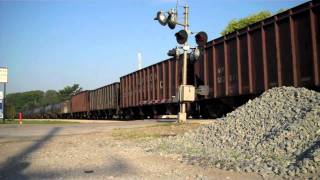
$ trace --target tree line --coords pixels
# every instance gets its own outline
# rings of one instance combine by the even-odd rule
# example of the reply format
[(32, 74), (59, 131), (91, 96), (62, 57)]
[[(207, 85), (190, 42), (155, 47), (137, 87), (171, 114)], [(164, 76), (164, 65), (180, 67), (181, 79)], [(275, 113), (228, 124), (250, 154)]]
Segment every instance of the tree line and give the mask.
[(82, 88), (78, 85), (80, 84), (75, 84), (71, 86), (67, 86), (62, 89), (57, 91), (55, 90), (50, 90), (44, 91), (38, 90), (23, 92), (15, 93), (11, 93), (6, 95), (6, 105), (5, 103), (6, 118), (12, 119), (16, 116), (18, 112), (24, 112), (28, 110), (34, 109), (34, 108), (46, 106), (50, 104), (55, 104), (70, 99), (72, 95), (82, 91)]

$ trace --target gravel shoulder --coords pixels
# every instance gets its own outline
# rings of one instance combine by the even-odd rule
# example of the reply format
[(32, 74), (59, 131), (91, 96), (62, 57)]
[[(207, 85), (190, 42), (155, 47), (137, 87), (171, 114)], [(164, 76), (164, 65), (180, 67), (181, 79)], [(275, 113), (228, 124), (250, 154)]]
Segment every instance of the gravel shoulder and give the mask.
[(219, 123), (206, 125), (184, 134), (172, 137), (164, 138), (149, 143), (149, 150), (157, 152), (182, 154), (185, 162), (195, 163), (205, 167), (214, 167), (231, 171), (244, 172), (255, 172), (266, 178), (275, 177), (286, 179), (320, 179), (320, 93), (303, 88), (285, 87), (277, 87), (264, 92), (261, 96), (249, 101), (245, 104), (222, 118), (218, 119)]

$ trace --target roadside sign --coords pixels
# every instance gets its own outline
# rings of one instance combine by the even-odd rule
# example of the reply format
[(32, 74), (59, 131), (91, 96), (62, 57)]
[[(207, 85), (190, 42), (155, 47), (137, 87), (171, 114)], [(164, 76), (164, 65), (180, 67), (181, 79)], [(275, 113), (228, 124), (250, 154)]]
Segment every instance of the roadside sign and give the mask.
[(8, 81), (7, 74), (8, 76), (8, 69), (5, 67), (0, 67), (0, 83), (7, 83)]

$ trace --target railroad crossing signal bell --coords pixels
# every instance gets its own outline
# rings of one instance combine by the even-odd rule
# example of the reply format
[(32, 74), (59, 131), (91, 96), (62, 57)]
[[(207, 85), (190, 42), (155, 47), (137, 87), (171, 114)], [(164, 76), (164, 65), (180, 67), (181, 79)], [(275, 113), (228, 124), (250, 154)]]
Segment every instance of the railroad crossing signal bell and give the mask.
[(189, 53), (189, 57), (192, 64), (193, 63), (198, 60), (203, 52), (204, 51), (200, 50), (197, 46), (196, 48), (194, 48), (190, 54)]
[(170, 56), (178, 58), (180, 54), (178, 48), (174, 48), (170, 50), (167, 52), (167, 55)]

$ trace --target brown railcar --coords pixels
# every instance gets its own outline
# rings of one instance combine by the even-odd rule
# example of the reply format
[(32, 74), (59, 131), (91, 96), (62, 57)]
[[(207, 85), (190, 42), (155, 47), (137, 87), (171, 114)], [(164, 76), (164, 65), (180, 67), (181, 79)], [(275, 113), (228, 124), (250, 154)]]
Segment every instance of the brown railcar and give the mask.
[(210, 87), (210, 94), (206, 97), (211, 98), (217, 98), (227, 96), (242, 95), (255, 93), (259, 93), (275, 86), (320, 86), (319, 79), (320, 75), (319, 70), (319, 45), (320, 41), (318, 32), (319, 30), (319, 4), (315, 4), (312, 2), (301, 5), (277, 15), (226, 36), (216, 39), (208, 43), (206, 49), (204, 58), (195, 64), (195, 76), (201, 80)]
[(181, 82), (182, 59), (178, 60), (174, 58), (172, 58), (147, 67), (132, 73), (124, 76), (120, 78), (120, 108), (123, 110), (124, 114), (128, 114), (132, 115), (137, 114), (140, 116), (151, 116), (159, 114), (169, 114), (176, 113), (177, 109), (176, 100), (176, 96), (178, 91), (178, 87)]
[[(258, 94), (272, 87), (282, 86), (308, 87), (312, 88), (320, 85), (320, 68), (319, 47), (320, 42), (319, 27), (320, 12), (319, 1), (311, 1), (298, 6), (254, 24), (238, 31), (214, 40), (208, 43), (203, 58), (195, 63), (195, 77), (197, 85), (204, 85), (209, 87), (209, 94), (205, 96), (199, 96), (198, 99), (203, 100)], [(206, 101), (207, 104), (211, 102)]]
[(72, 117), (75, 118), (88, 118), (89, 116), (89, 101), (90, 103), (89, 96), (89, 92), (91, 91), (83, 91), (77, 94), (72, 96), (71, 99), (71, 109)]
[(97, 119), (114, 118), (119, 108), (119, 95), (120, 83), (117, 82), (112, 84), (104, 86), (94, 90), (90, 91), (89, 95), (90, 97), (90, 116), (95, 119)]

